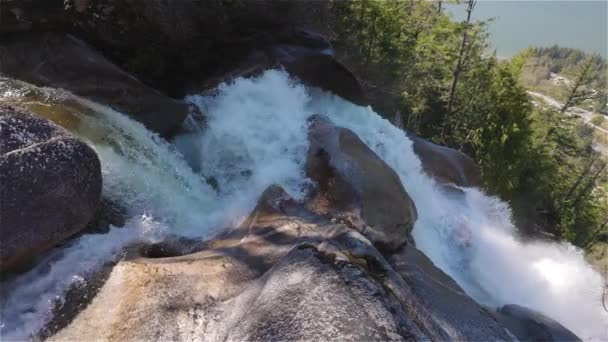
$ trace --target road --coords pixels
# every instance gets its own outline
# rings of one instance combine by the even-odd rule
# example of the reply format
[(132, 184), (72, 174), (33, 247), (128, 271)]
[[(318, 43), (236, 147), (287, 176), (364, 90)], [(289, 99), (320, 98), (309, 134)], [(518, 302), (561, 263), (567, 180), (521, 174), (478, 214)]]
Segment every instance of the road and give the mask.
[[(567, 111), (567, 115), (576, 115), (582, 118), (585, 124), (589, 125), (596, 129), (608, 134), (608, 130), (600, 126), (598, 126), (592, 123), (591, 120), (595, 114), (593, 112), (577, 107), (573, 107)], [(553, 98), (537, 92), (527, 91), (527, 93), (537, 98), (542, 99), (545, 103), (554, 108), (559, 110), (562, 108), (563, 104)]]
[[(573, 107), (565, 113), (568, 115), (577, 115), (582, 119), (584, 123), (604, 133), (604, 134), (608, 134), (608, 130), (600, 126), (598, 126), (592, 123), (591, 120), (595, 114), (593, 112), (577, 107)], [(543, 94), (531, 91), (527, 91), (527, 93), (536, 98), (541, 99), (545, 103), (550, 106), (558, 110), (562, 108), (563, 104), (553, 98), (550, 97)], [(598, 152), (608, 157), (608, 146), (603, 145), (599, 144), (593, 143), (592, 147)]]

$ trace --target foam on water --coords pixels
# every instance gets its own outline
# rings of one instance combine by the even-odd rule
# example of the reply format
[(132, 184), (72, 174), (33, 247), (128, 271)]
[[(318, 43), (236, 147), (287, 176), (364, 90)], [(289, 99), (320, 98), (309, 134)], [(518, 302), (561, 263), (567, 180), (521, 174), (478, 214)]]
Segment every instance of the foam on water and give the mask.
[[(71, 242), (69, 247), (61, 247), (53, 251), (32, 270), (2, 285), (0, 309), (0, 333), (3, 339), (24, 340), (36, 334), (52, 317), (54, 307), (61, 302), (69, 288), (78, 282), (86, 281), (87, 275), (97, 271), (106, 263), (116, 260), (125, 246), (138, 242), (150, 243), (159, 241), (169, 234), (197, 238), (208, 238), (222, 228), (238, 225), (254, 207), (261, 192), (272, 183), (280, 184), (295, 198), (301, 197), (306, 183), (303, 168), (308, 147), (305, 104), (308, 99), (306, 88), (291, 81), (283, 72), (270, 72), (261, 80), (243, 80), (231, 86), (222, 86), (217, 96), (212, 98), (195, 97), (191, 100), (208, 107), (207, 127), (204, 135), (199, 132), (191, 148), (202, 157), (203, 164), (191, 167), (176, 148), (148, 130), (141, 124), (107, 107), (67, 94), (58, 95), (76, 99), (84, 108), (78, 115), (78, 134), (95, 149), (101, 161), (104, 184), (103, 191), (105, 197), (125, 207), (131, 218), (124, 228), (112, 228), (109, 234), (85, 235)], [(207, 182), (216, 184), (217, 191)]]
[(481, 304), (496, 308), (506, 304), (519, 304), (539, 311), (558, 321), (586, 340), (605, 341), (608, 337), (608, 315), (602, 307), (602, 278), (584, 259), (582, 251), (567, 243), (525, 242), (519, 239), (511, 220), (511, 211), (507, 204), (476, 189), (462, 188), (464, 195), (460, 196), (442, 191), (433, 180), (423, 173), (419, 159), (413, 151), (412, 143), (404, 133), (379, 116), (370, 109), (357, 106), (331, 95), (320, 93), (311, 103), (312, 111), (328, 115), (334, 123), (352, 130), (373, 150), (398, 173), (404, 186), (416, 204), (419, 216), (412, 233), (417, 245), (436, 265), (455, 279), (465, 291)]
[[(282, 186), (288, 193), (297, 198), (301, 197), (306, 180), (303, 168), (308, 147), (306, 120), (310, 113), (306, 108), (309, 98), (306, 88), (289, 79), (287, 74), (277, 71), (268, 71), (260, 79), (241, 79), (232, 84), (220, 86), (216, 95), (211, 97), (191, 96), (186, 99), (199, 106), (207, 115), (205, 133), (192, 142), (196, 151), (200, 156), (201, 164), (197, 167), (203, 174), (213, 176), (220, 190), (220, 197), (229, 197), (231, 201), (244, 201), (248, 210), (265, 188), (274, 183)], [(232, 208), (234, 204), (226, 203), (225, 207)]]
[(294, 197), (300, 198), (308, 181), (303, 171), (308, 145), (306, 119), (312, 114), (325, 114), (336, 124), (352, 130), (398, 173), (404, 186), (415, 202), (419, 216), (413, 232), (417, 245), (439, 267), (449, 274), (478, 302), (491, 307), (507, 304), (521, 304), (548, 314), (585, 339), (605, 339), (608, 317), (601, 307), (601, 277), (586, 264), (580, 251), (566, 244), (524, 243), (518, 239), (506, 204), (475, 189), (463, 188), (463, 195), (443, 193), (435, 182), (423, 173), (420, 162), (405, 134), (368, 108), (357, 106), (329, 94), (307, 89), (290, 79), (284, 72), (274, 70), (253, 79), (238, 79), (234, 83), (222, 85), (213, 96), (190, 95), (186, 100), (200, 107), (207, 117), (207, 123), (186, 136), (178, 137), (176, 146), (167, 143), (148, 131), (140, 124), (115, 111), (88, 101), (79, 100), (94, 113), (82, 113), (79, 133), (97, 150), (102, 162), (105, 195), (127, 207), (131, 218), (125, 228), (112, 228), (109, 234), (83, 236), (66, 248), (52, 252), (46, 261), (31, 271), (13, 280), (3, 292), (2, 313), (2, 337), (25, 338), (35, 333), (50, 319), (54, 301), (61, 300), (69, 286), (109, 261), (116, 260), (124, 246), (135, 241), (155, 241), (168, 234), (207, 238), (221, 228), (237, 225), (252, 209), (262, 191), (270, 184), (279, 184)]
[(52, 251), (29, 272), (1, 284), (0, 321), (0, 333), (3, 340), (25, 340), (36, 334), (51, 319), (54, 307), (62, 302), (68, 289), (79, 282), (86, 282), (87, 277), (107, 263), (114, 261), (121, 255), (124, 247), (135, 242), (157, 242), (167, 234), (209, 236), (223, 222), (217, 213), (217, 196), (201, 177), (192, 171), (172, 146), (149, 131), (142, 125), (115, 111), (87, 100), (75, 98), (84, 108), (78, 115), (79, 123), (78, 134), (95, 149), (101, 160), (103, 179), (103, 192), (105, 197), (124, 207), (130, 217), (124, 228), (112, 227), (107, 234), (84, 235)]

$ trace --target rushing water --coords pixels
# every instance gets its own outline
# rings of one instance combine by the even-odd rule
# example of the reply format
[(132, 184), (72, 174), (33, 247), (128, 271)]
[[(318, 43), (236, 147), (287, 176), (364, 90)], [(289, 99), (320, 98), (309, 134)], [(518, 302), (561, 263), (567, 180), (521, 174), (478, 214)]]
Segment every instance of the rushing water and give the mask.
[[(293, 197), (300, 198), (308, 181), (303, 170), (308, 146), (306, 119), (313, 113), (327, 115), (335, 124), (351, 129), (398, 173), (406, 189), (416, 203), (419, 216), (413, 234), (418, 247), (480, 303), (492, 307), (513, 303), (528, 306), (548, 314), (585, 339), (604, 340), (608, 318), (601, 305), (602, 278), (586, 264), (580, 251), (566, 244), (524, 243), (517, 238), (507, 205), (474, 189), (463, 189), (465, 196), (455, 196), (440, 191), (433, 180), (422, 173), (420, 163), (406, 135), (368, 108), (356, 106), (330, 94), (308, 89), (293, 81), (283, 71), (269, 71), (254, 79), (238, 79), (234, 83), (221, 86), (213, 96), (190, 95), (186, 100), (200, 107), (208, 115), (205, 127), (194, 127), (193, 133), (178, 137), (175, 145), (169, 144), (124, 115), (85, 100), (78, 100), (85, 109), (79, 115), (77, 132), (95, 148), (102, 162), (105, 195), (127, 207), (131, 218), (124, 228), (113, 227), (108, 234), (83, 236), (62, 249), (54, 251), (38, 267), (4, 285), (1, 314), (3, 339), (22, 339), (36, 333), (52, 316), (52, 308), (61, 301), (70, 286), (86, 280), (86, 275), (97, 270), (105, 263), (120, 258), (122, 247), (137, 241), (157, 241), (167, 234), (207, 238), (222, 228), (236, 225), (250, 212), (262, 191), (271, 183), (281, 184)], [(465, 230), (470, 236), (465, 244), (457, 237)]]

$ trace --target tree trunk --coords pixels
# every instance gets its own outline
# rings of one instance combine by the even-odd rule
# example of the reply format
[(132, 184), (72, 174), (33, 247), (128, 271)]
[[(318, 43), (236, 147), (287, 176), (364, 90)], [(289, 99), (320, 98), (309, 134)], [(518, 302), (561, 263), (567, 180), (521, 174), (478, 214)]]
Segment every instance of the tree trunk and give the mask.
[(580, 184), (584, 178), (590, 171), (592, 167), (596, 160), (596, 158), (593, 158), (589, 164), (581, 174), (576, 181), (569, 190), (568, 192), (564, 197), (558, 209), (556, 210), (560, 211), (563, 208), (564, 204), (568, 202), (568, 200), (573, 193)]
[(594, 245), (596, 241), (596, 239), (605, 229), (608, 223), (608, 222), (605, 222), (596, 230), (581, 244), (581, 249), (582, 247), (585, 251), (586, 250)]
[(590, 58), (583, 62), (585, 63), (580, 71), (580, 73), (576, 77), (574, 84), (568, 93), (567, 98), (562, 107), (560, 111), (561, 113), (565, 113), (569, 108), (575, 105), (574, 101), (578, 94), (581, 86), (585, 85), (588, 81), (587, 78), (592, 66), (592, 60)]
[(571, 207), (575, 207), (579, 204), (578, 203), (584, 196), (590, 192), (591, 188), (595, 183), (597, 179), (601, 173), (604, 169), (606, 165), (604, 162), (602, 165), (593, 176), (586, 185), (585, 188), (580, 191), (578, 195), (574, 200)]
[(466, 26), (463, 32), (463, 34), (460, 48), (457, 63), (454, 69), (453, 73), (453, 77), (450, 89), (446, 115), (444, 119), (444, 123), (442, 131), (442, 135), (445, 139), (445, 129), (448, 124), (448, 120), (451, 113), (455, 95), (457, 85), (462, 69), (463, 61), (467, 45), (468, 29), (471, 19), (472, 12), (476, 4), (477, 0), (468, 0)]
[(365, 60), (365, 64), (364, 69), (366, 74), (369, 72), (368, 67), (369, 69), (369, 64), (371, 59), (372, 51), (375, 44), (376, 34), (376, 26), (378, 17), (376, 15), (373, 20), (372, 28), (371, 33), (370, 39), (368, 44), (367, 49)]

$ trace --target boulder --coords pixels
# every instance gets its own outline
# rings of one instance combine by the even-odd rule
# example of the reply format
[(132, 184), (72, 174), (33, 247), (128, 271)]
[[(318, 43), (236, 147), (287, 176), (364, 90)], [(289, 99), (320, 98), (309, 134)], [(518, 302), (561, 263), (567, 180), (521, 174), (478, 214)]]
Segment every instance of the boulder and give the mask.
[[(255, 50), (261, 50), (270, 45), (286, 30), (292, 27), (321, 27), (329, 7), (327, 3), (316, 1), (283, 1), (267, 0), (245, 1), (183, 1), (147, 0), (108, 0), (102, 1), (66, 0), (73, 33), (100, 50), (111, 60), (146, 83), (177, 97), (183, 97), (186, 83), (209, 78), (221, 70), (226, 71), (225, 66), (233, 65)], [(84, 1), (85, 5), (75, 6)]]
[(100, 162), (94, 150), (86, 144), (73, 136), (63, 129), (47, 120), (9, 106), (0, 106), (0, 215), (2, 219), (2, 229), (0, 229), (0, 270), (4, 270), (24, 264), (52, 246), (85, 228), (97, 208), (100, 198), (102, 184)]
[(504, 327), (493, 318), (491, 313), (481, 307), (471, 298), (465, 292), (451, 277), (436, 267), (428, 257), (411, 245), (406, 245), (399, 252), (389, 256), (388, 261), (395, 271), (410, 287), (415, 296), (430, 314), (429, 319), (449, 333), (449, 337), (444, 340), (469, 341), (505, 341), (512, 340), (511, 336), (506, 332)]
[(47, 119), (64, 128), (75, 135), (80, 136), (80, 130), (82, 123), (80, 114), (89, 112), (90, 111), (73, 96), (63, 90), (43, 87), (38, 87), (25, 82), (0, 76), (0, 94), (5, 94), (0, 99), (0, 104), (3, 104), (20, 108), (43, 118)]
[[(430, 307), (424, 300), (438, 301), (446, 293), (458, 289), (447, 275), (435, 277), (440, 271), (434, 270), (432, 264), (422, 266), (434, 276), (416, 281), (416, 292), (362, 234), (342, 224), (335, 224), (309, 210), (291, 198), (279, 186), (271, 186), (263, 194), (253, 212), (240, 226), (204, 243), (196, 253), (179, 256), (152, 258), (135, 255), (119, 262), (111, 272), (95, 298), (65, 327), (50, 337), (52, 341), (92, 339), (97, 340), (228, 340), (232, 341), (251, 340), (455, 340), (472, 337), (482, 340), (513, 340), (490, 316), (463, 293), (451, 298), (452, 309), (446, 306)], [(454, 314), (462, 303), (465, 307), (460, 318), (445, 322), (441, 309)], [(451, 287), (444, 290), (432, 280), (438, 280)], [(438, 299), (420, 297), (435, 294)]]
[(417, 217), (415, 205), (403, 187), (397, 174), (350, 130), (335, 126), (324, 117), (316, 115), (310, 118), (309, 136), (310, 144), (306, 166), (307, 175), (317, 183), (317, 189), (308, 205), (315, 212), (342, 220), (360, 231), (381, 250), (387, 252), (395, 251), (406, 242)]
[(351, 102), (362, 106), (366, 106), (370, 104), (366, 97), (362, 87), (354, 74), (341, 63), (332, 56), (325, 54), (318, 54), (316, 55), (302, 56), (284, 64), (286, 70), (291, 74), (297, 77), (309, 86), (314, 86), (333, 93)]
[(127, 213), (127, 209), (109, 198), (101, 197), (99, 204), (96, 210), (93, 214), (88, 223), (82, 232), (85, 233), (106, 233), (110, 230), (110, 226), (120, 227), (124, 227), (128, 218)]
[(68, 16), (64, 7), (64, 0), (4, 0), (0, 2), (0, 35), (10, 33), (31, 31), (52, 30), (62, 29), (68, 27)]
[(433, 177), (441, 183), (447, 184), (451, 183), (463, 187), (481, 187), (481, 176), (479, 168), (471, 158), (463, 153), (453, 149), (435, 144), (412, 134), (408, 134), (409, 138), (413, 141), (413, 149), (420, 159), (423, 169), (429, 176)]
[[(325, 2), (251, 1), (240, 2), (184, 1), (174, 3), (158, 0), (124, 0), (102, 1), (76, 0), (9, 0), (2, 2), (0, 32), (22, 33), (47, 29), (68, 31), (99, 49), (108, 58), (143, 81), (173, 96), (181, 97), (190, 92), (215, 88), (221, 82), (239, 76), (250, 76), (268, 68), (283, 67), (306, 84), (324, 89), (360, 105), (369, 104), (358, 80), (347, 68), (333, 57), (334, 51), (328, 40), (321, 34), (309, 28), (326, 28), (330, 10)], [(18, 35), (16, 40), (24, 40), (23, 35)], [(64, 65), (57, 65), (57, 69), (64, 69)]]
[(330, 42), (321, 34), (312, 30), (301, 29), (297, 30), (290, 30), (280, 36), (274, 44), (267, 49), (270, 61), (283, 67), (291, 74), (307, 85), (317, 87), (335, 94), (349, 101), (362, 106), (369, 105), (361, 85), (355, 75), (345, 66), (335, 58), (334, 50)]
[(176, 131), (189, 111), (187, 105), (172, 99), (147, 86), (111, 63), (84, 43), (70, 35), (54, 33), (36, 34), (38, 33), (12, 35), (0, 42), (0, 76), (6, 76), (41, 86), (65, 89), (75, 94), (109, 106), (128, 115), (141, 122), (151, 130), (167, 137)]
[(121, 262), (115, 266), (98, 295), (68, 326), (50, 338), (57, 341), (90, 339), (103, 340), (230, 340), (400, 340), (424, 336), (413, 322), (409, 321), (399, 304), (391, 299), (393, 295), (365, 268), (366, 262), (341, 241), (366, 245), (369, 250), (374, 249), (362, 236), (342, 225), (334, 225), (308, 211), (275, 186), (266, 191), (249, 219), (239, 227), (207, 243), (203, 250), (189, 255), (154, 259), (139, 257)]
[(541, 313), (525, 307), (511, 304), (512, 305), (506, 305), (501, 308), (494, 314), (497, 320), (507, 328), (521, 341), (545, 341), (549, 342), (556, 341), (582, 341), (579, 337), (559, 323)]
[(202, 81), (196, 81), (194, 85), (188, 88), (188, 92), (199, 92), (213, 89), (223, 82), (228, 82), (237, 77), (248, 77), (255, 76), (266, 70), (274, 68), (283, 68), (306, 85), (320, 88), (326, 91), (331, 92), (349, 101), (359, 105), (369, 105), (368, 101), (356, 76), (334, 57), (334, 50), (330, 42), (322, 34), (306, 29), (289, 29), (260, 41), (254, 50), (236, 62), (223, 65), (214, 75), (207, 77)]

